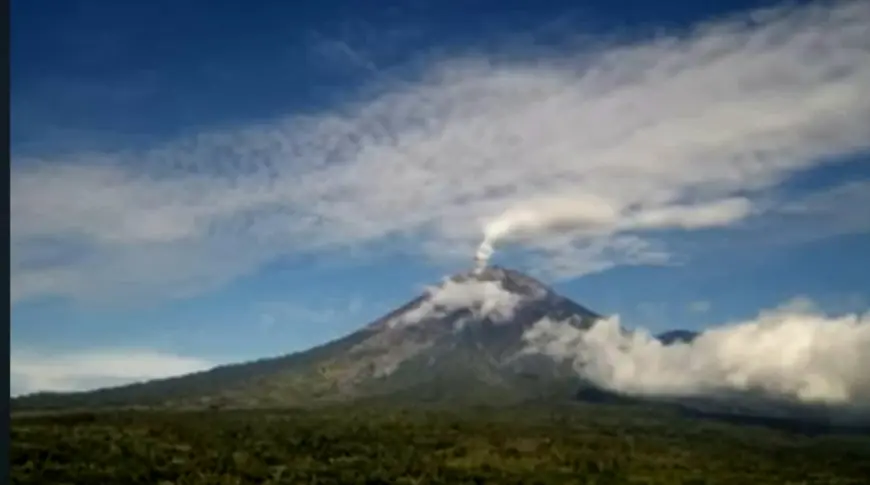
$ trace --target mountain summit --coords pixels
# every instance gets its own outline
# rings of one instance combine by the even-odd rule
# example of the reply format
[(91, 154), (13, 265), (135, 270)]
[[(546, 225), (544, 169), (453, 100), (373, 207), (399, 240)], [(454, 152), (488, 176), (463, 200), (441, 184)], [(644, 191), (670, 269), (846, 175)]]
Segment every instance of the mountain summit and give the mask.
[(577, 380), (570, 368), (545, 357), (523, 354), (523, 334), (543, 318), (565, 321), (579, 328), (587, 328), (600, 317), (590, 310), (556, 293), (538, 280), (513, 270), (492, 266), (454, 275), (404, 305), (347, 336), (303, 352), (246, 363), (224, 366), (195, 374), (82, 393), (66, 394), (37, 394), (12, 400), (15, 408), (130, 405), (169, 406), (283, 406), (367, 398), (467, 401), (521, 399), (555, 393), (568, 397)]

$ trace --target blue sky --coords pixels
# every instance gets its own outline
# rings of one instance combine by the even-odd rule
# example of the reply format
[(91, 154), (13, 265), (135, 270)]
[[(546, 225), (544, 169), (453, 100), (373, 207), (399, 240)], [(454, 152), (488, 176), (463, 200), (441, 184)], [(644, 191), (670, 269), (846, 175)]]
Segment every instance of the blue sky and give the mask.
[(701, 327), (747, 318), (797, 297), (807, 297), (830, 312), (864, 312), (870, 303), (870, 102), (867, 98), (870, 48), (864, 31), (870, 8), (860, 1), (824, 5), (793, 1), (791, 8), (758, 13), (775, 2), (537, 2), (474, 1), (350, 2), (201, 2), (15, 1), (11, 5), (12, 313), (13, 386), (21, 390), (65, 388), (160, 375), (303, 349), (352, 331), (414, 296), (445, 275), (468, 268), (486, 223), (506, 211), (548, 207), (589, 209), (573, 198), (593, 194), (623, 217), (589, 230), (581, 221), (564, 232), (541, 231), (498, 245), (494, 262), (531, 272), (590, 308), (654, 330)]

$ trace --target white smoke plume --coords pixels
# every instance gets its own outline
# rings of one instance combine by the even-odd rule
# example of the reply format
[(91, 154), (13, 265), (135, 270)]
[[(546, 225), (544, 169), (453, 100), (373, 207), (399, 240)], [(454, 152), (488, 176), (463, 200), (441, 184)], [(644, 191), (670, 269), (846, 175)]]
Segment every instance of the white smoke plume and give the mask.
[(617, 220), (618, 214), (615, 208), (606, 200), (589, 195), (579, 197), (555, 197), (530, 201), (523, 205), (506, 211), (497, 218), (487, 223), (484, 229), (484, 238), (477, 250), (476, 259), (481, 267), (485, 265), (493, 253), (495, 244), (501, 240), (511, 237), (518, 238), (564, 229), (573, 229), (587, 227), (594, 229), (610, 226)]
[(484, 281), (473, 279), (462, 281), (457, 281), (450, 279), (445, 279), (441, 285), (427, 288), (425, 298), (420, 305), (407, 312), (401, 314), (387, 323), (392, 327), (413, 325), (429, 319), (443, 317), (457, 310), (464, 309), (471, 310), (473, 316), (477, 318), (487, 317), (496, 322), (510, 320), (513, 316), (515, 308), (524, 300), (522, 296), (511, 292), (504, 288), (500, 281)]
[(671, 205), (644, 210), (636, 208), (619, 207), (612, 201), (589, 195), (545, 198), (530, 201), (519, 207), (508, 210), (484, 226), (484, 238), (477, 250), (475, 257), (478, 267), (485, 266), (494, 252), (496, 243), (505, 240), (523, 240), (555, 232), (570, 231), (571, 235), (578, 237), (593, 235), (608, 235), (635, 230), (664, 229), (674, 228), (691, 229), (729, 225), (749, 215), (752, 209), (750, 201), (744, 198), (731, 198), (690, 205)]
[(579, 374), (601, 387), (628, 395), (659, 397), (680, 397), (726, 395), (745, 392), (760, 392), (768, 396), (809, 404), (870, 406), (870, 313), (828, 316), (805, 306), (787, 305), (771, 311), (761, 312), (756, 319), (705, 330), (692, 341), (666, 345), (643, 330), (628, 332), (621, 328), (618, 317), (602, 320), (586, 332), (562, 322), (542, 320), (526, 333), (527, 351), (571, 361)]

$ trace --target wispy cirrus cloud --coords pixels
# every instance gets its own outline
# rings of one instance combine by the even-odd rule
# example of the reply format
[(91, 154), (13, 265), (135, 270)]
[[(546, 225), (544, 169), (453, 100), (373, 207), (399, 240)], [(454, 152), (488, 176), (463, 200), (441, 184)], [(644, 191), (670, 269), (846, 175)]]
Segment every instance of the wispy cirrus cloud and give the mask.
[(325, 302), (318, 305), (303, 304), (291, 301), (268, 301), (260, 302), (254, 305), (255, 310), (258, 314), (260, 326), (265, 329), (270, 329), (277, 324), (300, 325), (340, 324), (354, 321), (360, 317), (365, 307), (365, 303), (362, 298), (356, 297), (342, 303), (334, 302)]
[[(703, 25), (686, 35), (663, 37), (584, 51), (558, 49), (520, 58), (476, 52), (432, 61), (419, 78), (393, 82), (388, 89), (334, 111), (288, 117), (272, 122), (188, 136), (144, 151), (89, 154), (55, 160), (24, 160), (14, 166), (11, 183), (12, 301), (48, 295), (88, 300), (187, 296), (216, 287), (286, 254), (358, 248), (411, 251), (437, 258), (470, 257), (481, 235), (481, 222), (540, 198), (584, 194), (602, 199), (620, 216), (592, 231), (564, 231), (527, 241), (532, 259), (566, 278), (622, 264), (667, 263), (673, 256), (649, 234), (665, 228), (688, 232), (698, 227), (723, 227), (768, 217), (762, 195), (797, 172), (822, 165), (833, 156), (870, 148), (870, 100), (865, 93), (870, 81), (870, 4), (855, 0), (768, 11), (764, 15)], [(847, 198), (830, 197), (790, 212), (798, 220), (814, 221), (819, 210), (858, 210), (838, 205)], [(65, 257), (49, 254), (33, 265), (32, 242), (50, 240)]]
[(14, 396), (44, 391), (65, 392), (82, 391), (186, 374), (209, 369), (217, 365), (202, 359), (175, 355), (146, 349), (126, 348), (113, 349), (89, 349), (65, 352), (31, 349), (13, 349), (10, 359), (10, 394)]
[(771, 211), (779, 217), (783, 232), (779, 235), (778, 240), (792, 241), (796, 239), (811, 240), (839, 234), (850, 234), (870, 232), (870, 217), (867, 212), (858, 208), (870, 207), (870, 180), (853, 180), (832, 187), (786, 201)]
[(709, 312), (712, 306), (710, 302), (705, 300), (698, 300), (690, 303), (686, 306), (686, 310), (691, 313), (699, 314), (703, 314)]

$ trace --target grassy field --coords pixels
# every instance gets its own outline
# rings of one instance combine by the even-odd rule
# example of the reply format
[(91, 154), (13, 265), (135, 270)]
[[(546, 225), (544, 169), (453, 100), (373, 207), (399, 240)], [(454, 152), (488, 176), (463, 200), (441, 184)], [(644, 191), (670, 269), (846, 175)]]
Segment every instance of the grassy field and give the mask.
[(706, 484), (866, 484), (870, 473), (870, 436), (809, 436), (757, 427), (743, 427), (644, 412), (636, 408), (579, 405), (559, 410), (532, 408), (466, 410), (461, 413), (418, 409), (413, 411), (382, 407), (332, 408), (313, 411), (225, 411), (84, 413), (13, 417), (11, 429), (11, 483), (16, 484), (377, 484)]

